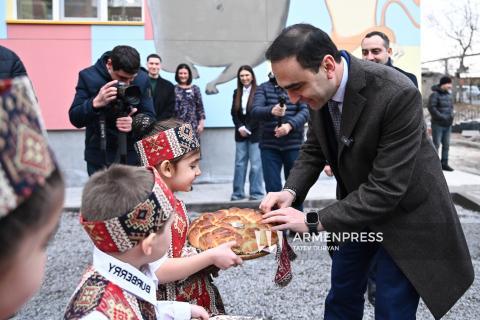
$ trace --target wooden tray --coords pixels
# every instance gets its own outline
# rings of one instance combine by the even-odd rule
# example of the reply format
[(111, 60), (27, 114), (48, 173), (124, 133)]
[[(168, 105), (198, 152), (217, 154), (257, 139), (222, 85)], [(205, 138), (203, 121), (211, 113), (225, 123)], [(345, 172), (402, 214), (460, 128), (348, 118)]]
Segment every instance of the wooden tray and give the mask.
[(251, 260), (265, 256), (269, 254), (269, 252), (262, 251), (257, 253), (246, 255), (237, 255), (244, 260)]

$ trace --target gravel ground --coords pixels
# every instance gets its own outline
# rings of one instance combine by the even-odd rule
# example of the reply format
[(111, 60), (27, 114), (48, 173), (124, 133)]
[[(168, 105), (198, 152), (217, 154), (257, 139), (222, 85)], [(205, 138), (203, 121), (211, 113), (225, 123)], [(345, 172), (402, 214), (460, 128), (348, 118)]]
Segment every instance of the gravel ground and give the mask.
[[(216, 282), (222, 294), (227, 310), (230, 314), (259, 316), (265, 319), (321, 319), (323, 314), (323, 303), (329, 287), (330, 259), (325, 250), (301, 250), (297, 248), (298, 259), (292, 264), (294, 275), (293, 281), (285, 288), (281, 289), (272, 284), (276, 266), (273, 254), (259, 259), (246, 261), (242, 267), (230, 269), (221, 273)], [(19, 313), (14, 319), (61, 319), (63, 311), (86, 266), (91, 262), (92, 245), (78, 223), (78, 215), (74, 213), (64, 213), (62, 219), (60, 228), (52, 244), (48, 249), (48, 258), (45, 282), (41, 290)], [(476, 274), (480, 274), (480, 213), (470, 211), (457, 207), (466, 235), (474, 263)], [(477, 319), (480, 311), (480, 283), (477, 278), (473, 285), (444, 319)], [(417, 313), (418, 319), (434, 319), (422, 303)], [(367, 302), (364, 319), (373, 319), (373, 310)], [(312, 244), (300, 243), (304, 247)]]

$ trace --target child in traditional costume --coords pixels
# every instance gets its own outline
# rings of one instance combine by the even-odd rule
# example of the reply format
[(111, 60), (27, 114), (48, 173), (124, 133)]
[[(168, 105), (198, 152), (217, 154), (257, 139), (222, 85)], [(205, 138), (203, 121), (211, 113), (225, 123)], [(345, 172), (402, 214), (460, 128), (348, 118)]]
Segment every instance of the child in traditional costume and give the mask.
[[(231, 249), (235, 242), (229, 242), (212, 249), (199, 253), (187, 243), (187, 237), (189, 225), (189, 219), (186, 208), (183, 202), (176, 198), (175, 203), (176, 214), (170, 230), (172, 239), (168, 253), (169, 260), (160, 267), (156, 272), (161, 284), (158, 288), (158, 294), (163, 300), (182, 301), (193, 303), (202, 306), (212, 315), (225, 314), (224, 306), (217, 288), (213, 283), (211, 272), (239, 265), (243, 262)], [(142, 165), (150, 165), (156, 167), (160, 175), (169, 189), (173, 192), (180, 191), (186, 192), (191, 191), (193, 182), (201, 173), (199, 166), (200, 158), (200, 147), (198, 139), (191, 125), (174, 120), (167, 120), (148, 124), (144, 122), (142, 125), (147, 133), (142, 140), (136, 143), (135, 147), (140, 156)]]
[(54, 235), (59, 220), (64, 198), (64, 182), (47, 143), (39, 108), (30, 81), (26, 76), (12, 80), (0, 80), (0, 248), (0, 319), (6, 319), (13, 315), (40, 287), (43, 277), (46, 259), (46, 248), (50, 238)]
[(95, 245), (93, 255), (93, 265), (86, 271), (65, 312), (65, 319), (109, 319), (113, 320), (160, 319), (187, 319), (193, 318), (208, 319), (208, 313), (201, 307), (182, 302), (158, 301), (156, 291), (158, 280), (154, 272), (166, 259), (165, 255), (170, 243), (170, 226), (173, 221), (175, 201), (173, 196), (153, 167), (136, 167), (121, 165), (113, 165), (109, 169), (95, 173), (87, 183), (83, 191), (81, 210), (81, 223)]

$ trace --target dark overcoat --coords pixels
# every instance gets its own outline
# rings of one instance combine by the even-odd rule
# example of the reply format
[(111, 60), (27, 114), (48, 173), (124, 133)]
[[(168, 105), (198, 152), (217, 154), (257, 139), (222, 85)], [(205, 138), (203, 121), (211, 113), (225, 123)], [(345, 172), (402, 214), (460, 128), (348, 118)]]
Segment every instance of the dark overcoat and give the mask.
[(373, 231), (383, 233), (383, 246), (413, 285), (435, 318), (440, 318), (446, 313), (472, 284), (474, 277), (472, 262), (461, 225), (451, 198), (438, 156), (427, 134), (422, 111), (420, 93), (408, 78), (391, 68), (382, 65), (360, 60), (350, 56), (348, 75), (341, 120), (340, 137), (336, 147), (332, 142), (332, 133), (329, 128), (328, 110), (326, 106), (317, 111), (311, 110), (307, 138), (285, 186), (297, 192), (297, 201), (302, 201), (322, 171), (326, 161), (331, 165), (337, 180), (337, 196), (340, 201), (320, 211), (320, 221), (326, 230), (332, 232), (359, 232), (368, 228)]

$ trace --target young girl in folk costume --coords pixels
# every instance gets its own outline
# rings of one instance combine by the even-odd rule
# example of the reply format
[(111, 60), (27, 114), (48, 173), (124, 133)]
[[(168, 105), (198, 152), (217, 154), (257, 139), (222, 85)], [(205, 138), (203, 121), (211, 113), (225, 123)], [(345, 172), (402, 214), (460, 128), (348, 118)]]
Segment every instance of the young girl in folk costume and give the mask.
[[(171, 244), (168, 254), (172, 259), (167, 260), (156, 272), (161, 284), (157, 292), (159, 300), (172, 300), (189, 302), (204, 307), (211, 314), (224, 314), (225, 310), (219, 293), (212, 280), (212, 276), (206, 268), (213, 265), (223, 270), (241, 264), (242, 260), (230, 249), (236, 242), (229, 242), (200, 253), (186, 242), (189, 226), (189, 218), (184, 203), (177, 199), (175, 219), (171, 227)], [(136, 143), (136, 149), (140, 156), (142, 164), (156, 167), (162, 178), (171, 191), (191, 191), (193, 182), (201, 173), (199, 166), (200, 156), (200, 147), (197, 137), (190, 124), (185, 124), (174, 120), (153, 123), (147, 137)]]
[(56, 165), (44, 134), (38, 106), (29, 79), (25, 77), (12, 80), (0, 80), (0, 155), (0, 225), (0, 319), (6, 319), (13, 315), (39, 288), (43, 277), (46, 259), (46, 248), (49, 241), (53, 236), (59, 221), (64, 197), (64, 184), (63, 179)]

